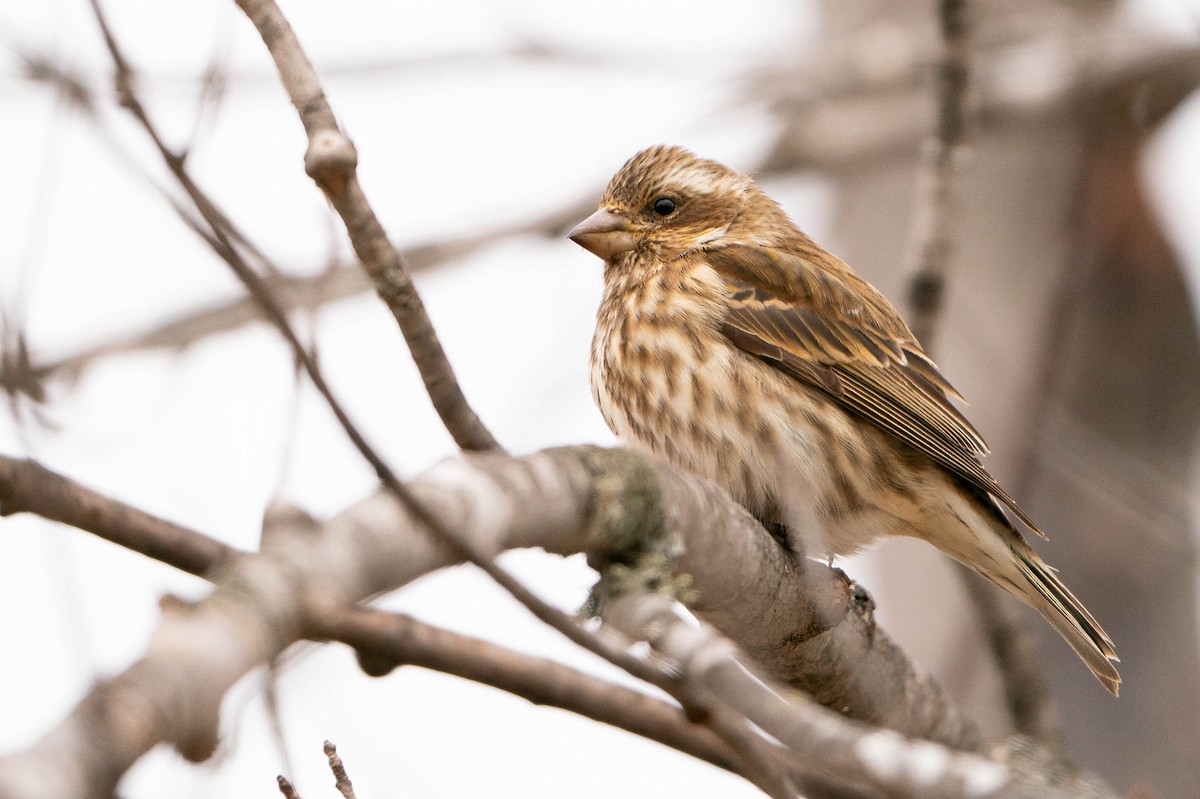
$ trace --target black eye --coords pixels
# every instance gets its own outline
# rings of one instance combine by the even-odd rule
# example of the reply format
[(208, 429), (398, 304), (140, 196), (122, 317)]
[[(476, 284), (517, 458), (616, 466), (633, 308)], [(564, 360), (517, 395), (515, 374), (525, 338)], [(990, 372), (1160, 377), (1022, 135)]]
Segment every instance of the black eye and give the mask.
[(676, 210), (676, 205), (675, 201), (669, 198), (664, 197), (656, 200), (652, 207), (653, 211), (660, 216), (668, 216)]

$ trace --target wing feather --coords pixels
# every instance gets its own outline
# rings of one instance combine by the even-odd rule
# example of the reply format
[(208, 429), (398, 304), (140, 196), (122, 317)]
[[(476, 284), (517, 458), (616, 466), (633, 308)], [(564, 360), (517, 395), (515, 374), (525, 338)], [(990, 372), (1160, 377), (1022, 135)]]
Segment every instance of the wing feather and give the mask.
[(950, 401), (961, 397), (922, 350), (918, 342), (888, 301), (842, 262), (816, 248), (794, 251), (747, 245), (730, 245), (706, 251), (705, 259), (726, 282), (728, 310), (722, 330), (731, 343), (798, 380), (821, 389), (842, 406), (925, 455), (969, 485), (998, 499), (1035, 533), (1043, 535), (1030, 518), (985, 470), (979, 458), (989, 451), (981, 435)]

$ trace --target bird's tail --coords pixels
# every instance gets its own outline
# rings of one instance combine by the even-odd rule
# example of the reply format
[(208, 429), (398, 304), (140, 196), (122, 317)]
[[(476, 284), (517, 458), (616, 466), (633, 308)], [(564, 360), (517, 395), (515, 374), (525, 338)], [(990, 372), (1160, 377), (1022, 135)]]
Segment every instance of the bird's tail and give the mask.
[(1025, 585), (1016, 584), (1003, 586), (1039, 612), (1069, 644), (1097, 678), (1114, 696), (1118, 695), (1121, 678), (1112, 662), (1119, 662), (1113, 643), (1096, 620), (1062, 582), (1050, 567), (1024, 541), (1018, 541), (1012, 552), (1015, 565), (1024, 579)]

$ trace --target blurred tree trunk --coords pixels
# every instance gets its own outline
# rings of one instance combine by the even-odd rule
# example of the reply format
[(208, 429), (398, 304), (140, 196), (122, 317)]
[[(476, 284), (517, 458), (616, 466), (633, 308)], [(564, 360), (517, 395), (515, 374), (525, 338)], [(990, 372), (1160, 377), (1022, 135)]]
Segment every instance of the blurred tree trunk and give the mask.
[[(1112, 700), (1048, 627), (1026, 614), (1036, 633), (1048, 682), (1061, 707), (1070, 751), (1122, 788), (1141, 786), (1162, 797), (1195, 795), (1200, 784), (1200, 741), (1193, 729), (1200, 712), (1196, 598), (1196, 541), (1190, 499), (1200, 413), (1200, 345), (1181, 265), (1163, 237), (1138, 184), (1137, 161), (1146, 134), (1196, 84), (1193, 70), (1181, 72), (1168, 61), (1133, 70), (1137, 80), (1061, 90), (1064, 100), (1046, 113), (1011, 114), (977, 96), (971, 158), (963, 174), (963, 204), (937, 355), (944, 372), (972, 403), (968, 413), (993, 446), (987, 463), (1052, 537), (1036, 545), (1110, 632), (1122, 657), (1122, 697)], [(876, 551), (883, 622), (995, 733), (1003, 731), (998, 685), (955, 571), (931, 548), (898, 541)], [(903, 96), (873, 102), (903, 141), (864, 157), (840, 157), (823, 164), (837, 188), (832, 247), (899, 304), (906, 295), (903, 273), (918, 148), (911, 132), (933, 118), (931, 104), (910, 115)], [(845, 50), (848, 41), (933, 43), (934, 2), (840, 0), (822, 3), (827, 42)], [(1040, 25), (1027, 4), (1016, 1), (975, 6), (976, 42), (982, 50), (1059, 30), (1067, 53), (1080, 46), (1075, 31), (1104, 26), (1120, 29), (1109, 3), (1042, 4), (1039, 10), (1055, 23)], [(773, 166), (805, 162), (782, 141)], [(1011, 74), (1041, 75), (1033, 64), (1002, 64)], [(995, 82), (1004, 71), (983, 69), (981, 79)]]

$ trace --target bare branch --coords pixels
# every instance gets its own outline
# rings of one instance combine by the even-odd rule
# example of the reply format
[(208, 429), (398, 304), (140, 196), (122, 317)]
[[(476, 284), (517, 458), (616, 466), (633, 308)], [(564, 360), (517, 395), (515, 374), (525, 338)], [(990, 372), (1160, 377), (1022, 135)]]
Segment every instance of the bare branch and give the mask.
[(408, 269), (382, 227), (356, 178), (357, 154), (353, 144), (341, 130), (326, 99), (317, 76), (285, 17), (271, 0), (238, 0), (238, 5), (254, 23), (278, 67), (282, 82), (299, 114), (310, 142), (305, 159), (306, 171), (320, 187), (344, 221), (353, 247), (379, 294), (396, 318), (437, 412), (459, 446), (466, 450), (493, 450), (499, 446), (469, 406), (460, 389), (421, 300), (411, 282)]
[[(523, 457), (481, 456), (442, 464), (407, 487), (444, 529), (456, 529), (483, 552), (536, 545), (561, 554), (683, 550), (676, 571), (690, 574), (698, 606), (729, 631), (746, 634), (739, 642), (774, 673), (812, 663), (820, 675), (844, 670), (829, 693), (858, 716), (884, 720), (909, 735), (960, 743), (974, 739), (942, 694), (900, 654), (881, 631), (856, 614), (823, 632), (804, 596), (804, 579), (751, 517), (712, 486), (625, 452), (572, 447)], [(208, 756), (215, 745), (220, 697), (247, 671), (270, 660), (292, 642), (313, 633), (309, 628), (321, 614), (405, 584), (462, 556), (437, 538), (391, 495), (382, 492), (355, 505), (327, 522), (319, 532), (279, 530), (264, 539), (263, 552), (229, 559), (211, 597), (192, 607), (170, 605), (143, 658), (122, 675), (98, 685), (65, 721), (28, 751), (0, 761), (0, 795), (78, 797), (104, 794), (138, 757), (158, 742), (169, 741), (194, 760)], [(21, 778), (32, 770), (41, 775), (36, 786)], [(759, 608), (757, 619), (747, 620), (746, 606)]]
[[(723, 768), (729, 768), (729, 754), (723, 743), (704, 728), (685, 722), (678, 707), (547, 659), (526, 655), (495, 644), (434, 627), (407, 616), (353, 606), (329, 609), (312, 619), (310, 637), (316, 640), (336, 640), (355, 648), (364, 672), (379, 677), (402, 665), (411, 665), (438, 671), (493, 686), (538, 704), (561, 708), (653, 740)], [(6, 514), (26, 512), (63, 522), (196, 575), (212, 576), (223, 561), (242, 553), (199, 532), (159, 519), (87, 488), (32, 461), (22, 461), (0, 456), (0, 506)]]
[(548, 659), (526, 655), (486, 641), (454, 633), (426, 624), (406, 615), (352, 607), (325, 612), (313, 620), (313, 637), (337, 640), (354, 648), (364, 672), (379, 677), (398, 667), (407, 665), (430, 669), (492, 686), (537, 704), (560, 708), (619, 728), (670, 747), (729, 770), (730, 754), (726, 745), (704, 727), (686, 722), (679, 707), (623, 686), (612, 684)]
[(204, 576), (231, 558), (237, 552), (231, 547), (183, 527), (110, 499), (46, 468), (33, 460), (19, 460), (0, 455), (0, 514), (5, 515), (26, 512), (86, 530), (122, 546), (190, 573)]
[(811, 700), (752, 672), (730, 643), (706, 626), (687, 622), (677, 611), (678, 606), (662, 594), (631, 594), (615, 602), (606, 616), (632, 638), (645, 639), (678, 665), (684, 683), (704, 701), (729, 707), (783, 745), (792, 765), (807, 775), (831, 780), (840, 785), (877, 790), (900, 799), (976, 799), (1014, 795), (1013, 778), (1004, 767), (977, 755), (953, 752), (928, 742), (908, 741), (895, 732), (863, 727), (814, 704)]
[(335, 786), (344, 799), (356, 799), (352, 784), (347, 774), (343, 762), (337, 753), (336, 746), (326, 739), (323, 747), (328, 760), (331, 771), (335, 778)]

